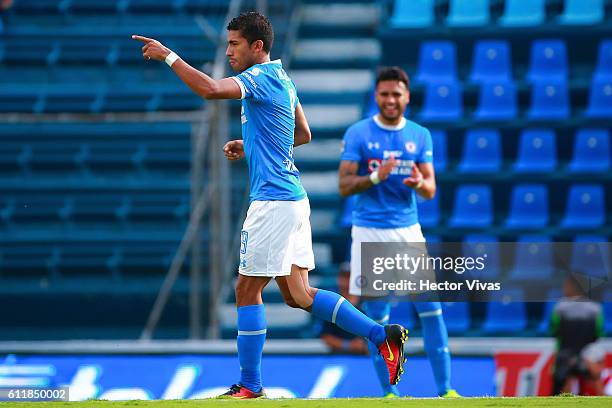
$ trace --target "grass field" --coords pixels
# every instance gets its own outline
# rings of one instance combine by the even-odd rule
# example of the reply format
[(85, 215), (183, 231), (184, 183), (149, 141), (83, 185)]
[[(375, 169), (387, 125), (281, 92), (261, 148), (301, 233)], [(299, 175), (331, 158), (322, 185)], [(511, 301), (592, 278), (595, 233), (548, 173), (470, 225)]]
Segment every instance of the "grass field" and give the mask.
[(231, 400), (183, 400), (161, 401), (127, 401), (123, 402), (103, 401), (61, 402), (14, 402), (0, 403), (0, 408), (23, 408), (27, 407), (46, 408), (128, 408), (132, 407), (143, 408), (199, 408), (216, 407), (279, 408), (402, 408), (420, 407), (431, 408), (442, 407), (446, 408), (481, 407), (579, 407), (583, 408), (598, 407), (612, 407), (612, 397), (527, 397), (525, 398), (470, 398), (449, 400), (439, 399), (370, 399), (366, 398), (350, 399), (305, 400), (295, 399), (237, 401)]

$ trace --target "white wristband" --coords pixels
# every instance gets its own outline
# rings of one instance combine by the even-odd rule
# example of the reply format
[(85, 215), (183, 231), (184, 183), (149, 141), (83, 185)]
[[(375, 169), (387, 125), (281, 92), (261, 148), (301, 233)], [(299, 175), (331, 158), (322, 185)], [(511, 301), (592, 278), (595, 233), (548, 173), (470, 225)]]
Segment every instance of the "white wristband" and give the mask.
[(166, 58), (165, 59), (166, 64), (171, 67), (175, 61), (180, 58), (179, 57), (175, 52), (170, 52)]
[(376, 170), (369, 175), (369, 178), (373, 185), (376, 185), (380, 183), (381, 182), (378, 171)]

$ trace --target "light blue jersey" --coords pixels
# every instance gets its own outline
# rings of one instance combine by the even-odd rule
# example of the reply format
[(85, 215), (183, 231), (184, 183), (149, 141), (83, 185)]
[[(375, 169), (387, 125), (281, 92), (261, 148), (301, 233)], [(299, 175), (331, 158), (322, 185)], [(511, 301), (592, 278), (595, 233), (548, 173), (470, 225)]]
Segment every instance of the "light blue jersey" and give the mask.
[(241, 113), (242, 131), (245, 153), (249, 167), (250, 187), (250, 201), (296, 201), (306, 197), (306, 193), (302, 186), (299, 172), (294, 163), (293, 154), (295, 119), (295, 111), (298, 101), (295, 85), (285, 72), (280, 60), (255, 65), (234, 77), (242, 92), (242, 108)]
[(395, 157), (397, 164), (388, 179), (372, 187), (356, 196), (352, 219), (355, 226), (375, 228), (398, 228), (407, 227), (418, 223), (418, 218), (415, 191), (402, 183), (403, 179), (410, 177), (413, 163), (433, 162), (432, 140), (429, 130), (411, 121), (402, 118), (402, 122), (396, 127), (384, 126), (375, 116), (358, 122), (350, 127), (344, 134), (342, 160), (353, 161), (359, 164), (358, 175), (368, 175), (374, 171), (391, 156)]

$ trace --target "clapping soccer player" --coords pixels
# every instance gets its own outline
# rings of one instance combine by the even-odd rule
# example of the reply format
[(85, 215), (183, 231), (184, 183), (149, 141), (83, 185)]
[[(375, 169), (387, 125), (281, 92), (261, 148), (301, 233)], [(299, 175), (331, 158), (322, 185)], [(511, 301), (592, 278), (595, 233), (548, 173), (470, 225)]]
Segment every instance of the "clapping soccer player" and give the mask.
[(249, 12), (235, 18), (228, 24), (228, 43), (226, 53), (231, 66), (238, 74), (232, 77), (216, 80), (190, 66), (175, 53), (156, 40), (140, 36), (132, 36), (143, 43), (143, 57), (147, 60), (165, 61), (191, 90), (206, 99), (242, 99), (241, 123), (243, 139), (230, 141), (224, 147), (224, 155), (230, 160), (247, 159), (250, 179), (250, 205), (241, 235), (239, 274), (235, 290), (238, 316), (238, 330), (237, 343), (241, 374), (239, 383), (231, 387), (223, 398), (250, 399), (264, 396), (260, 371), (262, 351), (266, 335), (266, 322), (261, 292), (272, 278), (276, 279), (285, 301), (289, 306), (307, 310), (317, 317), (335, 324), (347, 331), (366, 338), (375, 345), (385, 362), (389, 384), (396, 384), (403, 370), (403, 346), (407, 331), (399, 325), (381, 325), (364, 315), (337, 293), (310, 287), (307, 273), (314, 268), (310, 222), (310, 206), (292, 156), (293, 147), (310, 142), (311, 134), (293, 82), (284, 70), (280, 60), (270, 61), (270, 52), (273, 42), (273, 29), (268, 19), (259, 13)]
[[(404, 113), (410, 99), (408, 75), (398, 67), (383, 68), (377, 75), (375, 97), (380, 112), (374, 116), (357, 122), (348, 129), (344, 137), (339, 174), (339, 188), (342, 196), (357, 195), (352, 218), (351, 271), (350, 294), (361, 296), (361, 242), (426, 242), (417, 219), (416, 193), (429, 200), (437, 193), (433, 164), (431, 133), (424, 127), (405, 119)], [(448, 347), (448, 337), (439, 302), (416, 302), (415, 306), (422, 323), (425, 349), (432, 367), (439, 395), (447, 397), (460, 396), (450, 386), (450, 357)], [(382, 324), (387, 324), (391, 305), (385, 300), (364, 297), (363, 308), (369, 317)], [(386, 396), (398, 396), (397, 387), (387, 381), (387, 367), (374, 346), (370, 344), (371, 356)]]

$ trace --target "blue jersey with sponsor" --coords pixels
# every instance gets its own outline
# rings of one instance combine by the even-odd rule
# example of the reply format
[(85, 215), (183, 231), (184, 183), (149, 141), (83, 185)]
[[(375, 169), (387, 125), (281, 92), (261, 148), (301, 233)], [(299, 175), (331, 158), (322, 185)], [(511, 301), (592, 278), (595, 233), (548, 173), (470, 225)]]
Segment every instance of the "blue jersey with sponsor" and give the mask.
[(280, 60), (254, 65), (238, 75), (233, 77), (241, 88), (242, 96), (241, 122), (245, 153), (248, 162), (251, 192), (250, 197), (251, 201), (296, 201), (306, 197), (300, 178), (300, 174), (294, 163), (293, 154), (295, 119), (295, 111), (298, 101), (295, 85), (285, 72)]
[(350, 127), (344, 137), (342, 159), (359, 163), (358, 175), (369, 175), (390, 157), (393, 156), (397, 162), (388, 179), (357, 195), (355, 199), (352, 219), (353, 225), (374, 228), (398, 228), (407, 227), (418, 223), (418, 218), (415, 191), (401, 182), (411, 175), (413, 163), (433, 162), (432, 140), (429, 130), (411, 121), (403, 119), (399, 126), (393, 127), (382, 125), (375, 116), (358, 122)]

